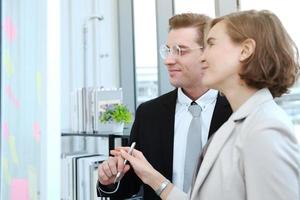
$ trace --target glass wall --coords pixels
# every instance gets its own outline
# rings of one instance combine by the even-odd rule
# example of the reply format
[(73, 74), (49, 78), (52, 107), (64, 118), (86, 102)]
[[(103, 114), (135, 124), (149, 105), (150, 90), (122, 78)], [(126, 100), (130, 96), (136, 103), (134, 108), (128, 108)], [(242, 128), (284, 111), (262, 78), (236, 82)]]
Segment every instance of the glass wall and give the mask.
[(155, 0), (134, 0), (134, 43), (135, 53), (136, 93), (136, 98), (137, 106), (141, 103), (154, 98), (158, 95), (157, 54), (157, 47), (156, 24), (156, 5)]
[(1, 91), (1, 131), (1, 192), (0, 199), (39, 199), (40, 189), (41, 137), (45, 133), (46, 125), (46, 113), (45, 109), (46, 105), (45, 92), (46, 60), (46, 13), (45, 1), (34, 0), (28, 1), (2, 1), (2, 41), (1, 52), (2, 56)]
[(59, 57), (59, 36), (59, 11), (58, 0), (34, 0), (20, 1), (2, 0), (1, 21), (1, 132), (0, 158), (1, 160), (0, 171), (1, 175), (0, 184), (0, 199), (7, 200), (38, 200), (59, 199), (60, 185), (59, 177), (60, 141), (60, 117), (59, 102), (60, 98), (59, 94), (60, 90)]

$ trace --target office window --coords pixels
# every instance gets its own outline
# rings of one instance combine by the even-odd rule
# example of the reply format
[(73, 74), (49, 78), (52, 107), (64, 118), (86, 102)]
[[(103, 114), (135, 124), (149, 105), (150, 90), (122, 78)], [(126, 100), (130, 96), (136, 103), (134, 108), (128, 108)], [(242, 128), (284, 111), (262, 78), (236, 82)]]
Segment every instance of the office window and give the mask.
[[(300, 17), (299, 7), (297, 1), (291, 0), (280, 1), (264, 0), (265, 1), (257, 0), (240, 0), (240, 6), (241, 10), (248, 10), (252, 9), (261, 10), (266, 9), (271, 11), (275, 13), (280, 19), (292, 38), (295, 42), (299, 49), (300, 45), (300, 30), (297, 24)], [(284, 95), (282, 98), (278, 99), (278, 103), (285, 109), (292, 118), (295, 125), (296, 132), (300, 142), (300, 82), (298, 79), (298, 83), (291, 89), (290, 95)]]
[(188, 12), (193, 12), (198, 13), (205, 14), (211, 17), (215, 17), (215, 1), (213, 0), (175, 0), (174, 2), (175, 12), (176, 14)]
[(134, 0), (134, 24), (135, 62), (136, 84), (136, 96), (137, 106), (141, 103), (151, 99), (157, 97), (158, 93), (158, 86), (157, 53), (157, 48), (156, 25), (156, 5), (155, 0)]

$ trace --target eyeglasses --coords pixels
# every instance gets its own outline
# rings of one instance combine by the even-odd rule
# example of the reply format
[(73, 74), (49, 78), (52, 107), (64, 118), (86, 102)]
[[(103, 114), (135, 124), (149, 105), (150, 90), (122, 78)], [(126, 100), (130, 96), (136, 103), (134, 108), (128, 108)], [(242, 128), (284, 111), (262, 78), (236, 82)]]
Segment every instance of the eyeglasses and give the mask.
[(197, 49), (203, 49), (203, 47), (201, 46), (193, 48), (183, 47), (178, 46), (180, 45), (175, 45), (170, 48), (169, 47), (165, 45), (161, 45), (159, 50), (161, 58), (163, 59), (167, 58), (168, 55), (171, 54), (169, 55), (176, 57), (174, 56), (180, 57), (178, 56), (182, 56), (182, 53), (185, 52)]

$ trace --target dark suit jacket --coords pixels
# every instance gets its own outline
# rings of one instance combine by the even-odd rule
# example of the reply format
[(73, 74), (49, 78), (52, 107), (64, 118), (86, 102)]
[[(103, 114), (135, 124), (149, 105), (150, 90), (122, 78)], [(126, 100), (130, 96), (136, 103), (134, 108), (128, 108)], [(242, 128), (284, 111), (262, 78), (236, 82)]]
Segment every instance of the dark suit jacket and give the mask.
[[(173, 165), (173, 152), (174, 134), (175, 112), (177, 96), (177, 89), (172, 91), (155, 99), (149, 101), (142, 104), (137, 108), (135, 120), (131, 131), (130, 142), (136, 141), (136, 149), (141, 151), (152, 166), (168, 179), (172, 181)], [(157, 196), (152, 188), (144, 184), (134, 173), (131, 169), (123, 178), (120, 184), (120, 187), (117, 192), (112, 195), (107, 195), (103, 193), (98, 193), (98, 196), (109, 196), (113, 199), (123, 199), (128, 198), (137, 193), (142, 185), (144, 186), (144, 200), (157, 200), (161, 199)], [(218, 95), (216, 105), (214, 110), (209, 132), (209, 137), (228, 119), (232, 112), (229, 104), (225, 97)], [(102, 186), (100, 188), (109, 189)]]

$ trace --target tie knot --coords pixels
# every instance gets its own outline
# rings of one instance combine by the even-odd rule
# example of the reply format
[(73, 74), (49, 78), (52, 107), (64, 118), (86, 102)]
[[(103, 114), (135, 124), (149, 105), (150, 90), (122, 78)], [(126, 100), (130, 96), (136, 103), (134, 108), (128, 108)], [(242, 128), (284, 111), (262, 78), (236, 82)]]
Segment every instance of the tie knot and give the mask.
[(201, 106), (197, 104), (197, 103), (193, 101), (189, 107), (188, 109), (190, 113), (191, 113), (193, 117), (200, 117), (201, 112), (202, 110)]

